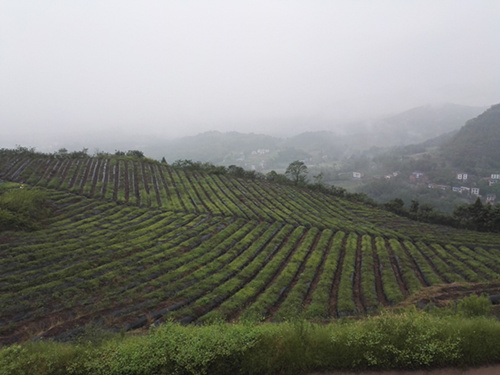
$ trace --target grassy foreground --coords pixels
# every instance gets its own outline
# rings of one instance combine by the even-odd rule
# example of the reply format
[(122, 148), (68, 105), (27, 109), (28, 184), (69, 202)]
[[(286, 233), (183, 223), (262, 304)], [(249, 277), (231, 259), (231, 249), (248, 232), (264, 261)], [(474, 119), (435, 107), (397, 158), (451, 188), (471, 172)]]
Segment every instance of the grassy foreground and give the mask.
[(407, 309), (399, 312), (384, 312), (379, 316), (358, 320), (341, 320), (326, 325), (316, 324), (304, 321), (261, 325), (220, 323), (203, 326), (183, 326), (173, 322), (151, 329), (149, 334), (140, 336), (118, 335), (106, 338), (96, 338), (91, 335), (77, 343), (35, 342), (11, 346), (0, 350), (0, 374), (7, 374), (192, 374), (304, 374), (315, 371), (382, 369), (406, 369), (446, 367), (465, 367), (500, 363), (500, 321), (483, 316), (467, 317), (476, 314), (431, 314)]

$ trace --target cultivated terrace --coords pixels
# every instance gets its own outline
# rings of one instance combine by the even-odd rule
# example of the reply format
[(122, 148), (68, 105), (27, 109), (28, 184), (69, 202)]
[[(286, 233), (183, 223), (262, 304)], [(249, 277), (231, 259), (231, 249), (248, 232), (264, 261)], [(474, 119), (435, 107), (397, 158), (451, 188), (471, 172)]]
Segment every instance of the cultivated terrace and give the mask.
[(482, 283), (500, 279), (500, 234), (474, 232), (415, 222), (383, 210), (302, 187), (276, 184), (264, 179), (251, 179), (177, 168), (138, 156), (55, 156), (3, 151), (0, 155), (0, 179), (14, 190), (36, 190), (46, 195), (52, 213), (41, 219), (40, 226), (32, 231), (8, 230), (0, 231), (0, 344), (11, 344), (36, 337), (70, 339), (91, 322), (111, 330), (132, 330), (171, 320), (187, 323), (226, 321), (276, 322), (302, 318), (320, 322), (342, 317), (368, 314), (380, 307), (397, 305), (430, 286), (454, 283)]

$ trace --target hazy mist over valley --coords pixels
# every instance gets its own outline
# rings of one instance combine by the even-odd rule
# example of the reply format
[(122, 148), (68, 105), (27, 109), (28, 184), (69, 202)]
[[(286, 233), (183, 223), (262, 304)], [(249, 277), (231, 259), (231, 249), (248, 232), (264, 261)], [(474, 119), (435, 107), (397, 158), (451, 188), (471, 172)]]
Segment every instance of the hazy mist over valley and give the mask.
[[(286, 2), (282, 1), (233, 2), (221, 0), (208, 4), (197, 2), (124, 1), (43, 3), (25, 0), (1, 2), (0, 18), (1, 48), (0, 81), (0, 148), (25, 147), (56, 155), (61, 149), (93, 155), (121, 153), (136, 149), (150, 158), (171, 164), (183, 160), (242, 168), (265, 175), (273, 170), (283, 174), (290, 163), (300, 159), (309, 169), (308, 182), (321, 175), (321, 182), (364, 193), (381, 202), (402, 196), (407, 205), (415, 196), (446, 211), (474, 197), (444, 199), (407, 182), (411, 172), (425, 173), (426, 179), (452, 187), (453, 175), (466, 166), (475, 175), (498, 173), (493, 165), (484, 165), (481, 154), (466, 163), (453, 164), (458, 148), (442, 148), (461, 128), (500, 100), (500, 36), (497, 19), (500, 12), (499, 1), (461, 2), (449, 1), (404, 3), (393, 1)], [(378, 182), (391, 174), (400, 174), (397, 188)], [(491, 188), (480, 190), (493, 194)]]
[[(423, 1), (408, 3), (393, 1), (361, 2), (341, 1), (330, 2), (270, 1), (243, 2), (217, 1), (213, 2), (107, 1), (96, 3), (81, 1), (64, 2), (6, 1), (0, 4), (1, 63), (0, 68), (0, 147), (30, 146), (45, 152), (53, 152), (59, 148), (113, 151), (120, 148), (148, 148), (150, 144), (211, 131), (263, 134), (285, 138), (309, 131), (328, 131), (337, 135), (366, 136), (377, 144), (371, 133), (400, 127), (411, 136), (404, 143), (412, 143), (411, 134), (421, 130), (404, 128), (404, 119), (390, 121), (406, 111), (423, 106), (442, 108), (448, 102), (476, 108), (466, 120), (475, 116), (500, 99), (500, 75), (497, 68), (500, 62), (499, 1), (460, 2), (450, 1)], [(464, 118), (458, 115), (454, 130), (464, 125)]]
[(500, 0), (398, 0), (255, 0), (143, 0), (60, 1), (0, 0), (0, 374), (207, 374), (265, 374), (300, 375), (350, 373), (438, 373), (469, 374), (466, 369), (480, 366), (500, 374)]

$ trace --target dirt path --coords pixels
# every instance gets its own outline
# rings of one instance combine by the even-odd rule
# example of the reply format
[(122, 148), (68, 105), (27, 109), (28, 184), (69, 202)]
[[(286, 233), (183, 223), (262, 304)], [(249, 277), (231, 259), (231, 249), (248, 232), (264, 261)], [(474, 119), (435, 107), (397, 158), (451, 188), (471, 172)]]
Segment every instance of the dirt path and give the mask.
[(339, 258), (337, 264), (337, 266), (332, 283), (332, 287), (330, 291), (330, 296), (329, 316), (333, 316), (338, 317), (337, 310), (337, 306), (338, 292), (342, 270), (344, 262), (346, 244), (348, 235), (345, 235), (342, 242), (339, 254)]
[(469, 369), (447, 369), (425, 370), (411, 371), (400, 371), (396, 370), (379, 372), (375, 371), (359, 372), (339, 372), (317, 373), (312, 373), (308, 375), (496, 375), (500, 374), (500, 365), (495, 365)]
[(371, 239), (372, 244), (373, 264), (374, 271), (375, 277), (375, 287), (379, 303), (380, 302), (384, 307), (388, 305), (387, 299), (383, 291), (382, 278), (381, 273), (381, 269), (379, 260), (376, 247), (375, 238), (374, 235)]
[(357, 313), (363, 313), (365, 310), (363, 303), (364, 298), (361, 286), (361, 276), (362, 278), (361, 271), (362, 264), (361, 243), (361, 236), (358, 236), (356, 249), (355, 262), (354, 280), (353, 285), (353, 297), (356, 307)]

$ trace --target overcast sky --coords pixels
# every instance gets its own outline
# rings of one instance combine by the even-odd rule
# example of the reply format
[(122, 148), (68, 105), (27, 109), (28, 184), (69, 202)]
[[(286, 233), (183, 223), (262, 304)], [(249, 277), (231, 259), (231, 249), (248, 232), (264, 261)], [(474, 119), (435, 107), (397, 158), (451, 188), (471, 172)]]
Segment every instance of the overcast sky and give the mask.
[(153, 134), (171, 137), (190, 135), (209, 130), (273, 133), (277, 128), (302, 122), (334, 126), (340, 122), (398, 112), (424, 104), (448, 102), (467, 105), (487, 106), (500, 102), (500, 0), (359, 1), (355, 0), (250, 1), (138, 0), (0, 0), (0, 147), (12, 147), (12, 142), (24, 145), (23, 138), (42, 139), (64, 133), (77, 136), (83, 132), (126, 134)]

